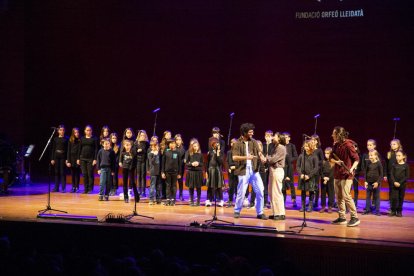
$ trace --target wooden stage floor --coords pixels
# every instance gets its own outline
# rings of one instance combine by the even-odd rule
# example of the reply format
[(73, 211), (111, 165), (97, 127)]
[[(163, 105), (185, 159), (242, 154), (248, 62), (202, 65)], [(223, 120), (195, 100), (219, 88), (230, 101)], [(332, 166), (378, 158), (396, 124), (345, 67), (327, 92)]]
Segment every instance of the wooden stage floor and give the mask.
[[(251, 235), (271, 235), (281, 238), (312, 239), (320, 239), (348, 243), (384, 244), (391, 246), (414, 248), (414, 203), (410, 202), (404, 202), (404, 217), (400, 218), (386, 216), (388, 202), (382, 200), (381, 205), (382, 216), (364, 215), (360, 213), (365, 204), (365, 199), (359, 201), (359, 217), (362, 223), (357, 227), (346, 227), (346, 225), (332, 225), (331, 221), (338, 217), (335, 212), (322, 214), (317, 211), (307, 214), (307, 225), (325, 229), (321, 230), (306, 228), (299, 234), (297, 229), (290, 229), (291, 226), (301, 226), (304, 214), (290, 208), (291, 204), (288, 200), (286, 221), (260, 220), (256, 219), (256, 214), (254, 208), (242, 210), (241, 219), (233, 219), (233, 208), (217, 207), (217, 218), (229, 221), (241, 226), (270, 227), (276, 227), (278, 232), (272, 233), (233, 231), (234, 234)], [(176, 229), (187, 231), (221, 231), (217, 229), (205, 229), (190, 227), (190, 223), (195, 222), (204, 223), (204, 221), (212, 218), (214, 207), (189, 207), (187, 201), (177, 201), (177, 206), (149, 205), (148, 199), (144, 198), (137, 205), (138, 214), (155, 217), (154, 220), (138, 217), (131, 219), (138, 224), (126, 224), (121, 227), (141, 227), (161, 229)], [(0, 196), (0, 221), (20, 221), (46, 223), (86, 223), (81, 221), (57, 220), (52, 220), (37, 218), (38, 211), (45, 208), (47, 203), (47, 186), (44, 182), (34, 184), (12, 187), (10, 196)], [(121, 214), (125, 216), (132, 213), (134, 206), (133, 200), (127, 204), (120, 200), (118, 196), (110, 197), (109, 201), (98, 201), (97, 191), (99, 187), (95, 187), (94, 194), (51, 193), (51, 208), (67, 211), (69, 215), (92, 216), (97, 216), (100, 225), (105, 220), (105, 216), (109, 213), (116, 215)], [(270, 216), (270, 210), (265, 208), (265, 214)], [(188, 193), (185, 189), (185, 199)], [(201, 197), (205, 197), (205, 190)], [(70, 191), (71, 185), (66, 188)]]

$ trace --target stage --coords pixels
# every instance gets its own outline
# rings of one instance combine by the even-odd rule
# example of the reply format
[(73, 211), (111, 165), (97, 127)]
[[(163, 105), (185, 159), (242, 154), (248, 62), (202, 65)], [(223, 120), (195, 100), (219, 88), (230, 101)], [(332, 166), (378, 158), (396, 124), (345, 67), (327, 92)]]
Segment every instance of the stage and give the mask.
[[(192, 250), (202, 249), (205, 255), (225, 251), (235, 255), (240, 253), (256, 262), (263, 261), (270, 263), (281, 258), (288, 258), (293, 264), (304, 263), (313, 268), (316, 273), (336, 272), (334, 265), (344, 258), (359, 266), (366, 267), (359, 272), (369, 272), (373, 270), (369, 267), (373, 259), (380, 263), (392, 256), (396, 257), (395, 262), (414, 257), (414, 232), (411, 228), (414, 224), (414, 202), (404, 202), (403, 218), (387, 217), (388, 202), (381, 201), (382, 216), (362, 215), (361, 210), (365, 203), (364, 199), (358, 202), (361, 224), (357, 227), (348, 227), (344, 225), (332, 225), (331, 221), (337, 217), (336, 213), (320, 213), (316, 211), (306, 214), (308, 226), (322, 228), (323, 230), (306, 227), (299, 233), (300, 228), (289, 228), (302, 225), (303, 213), (293, 209), (288, 199), (286, 221), (257, 220), (254, 208), (246, 208), (242, 210), (240, 219), (233, 219), (233, 208), (217, 207), (217, 218), (236, 224), (232, 227), (225, 223), (219, 223), (207, 228), (204, 221), (211, 219), (214, 213), (214, 207), (189, 207), (188, 202), (188, 192), (184, 191), (185, 201), (177, 201), (176, 206), (148, 205), (148, 198), (143, 198), (137, 205), (138, 214), (155, 218), (132, 217), (127, 223), (115, 223), (105, 222), (108, 214), (125, 217), (133, 213), (134, 202), (126, 203), (117, 196), (112, 196), (109, 201), (98, 201), (97, 185), (93, 194), (51, 193), (51, 208), (68, 212), (67, 217), (62, 219), (58, 211), (45, 212), (58, 216), (50, 218), (38, 218), (38, 212), (47, 206), (47, 186), (44, 182), (36, 184), (13, 186), (10, 195), (0, 197), (0, 222), (2, 235), (7, 235), (21, 244), (46, 247), (51, 250), (55, 247), (64, 248), (66, 243), (82, 246), (92, 243), (95, 249), (100, 248), (102, 237), (111, 237), (108, 241), (110, 247), (128, 241), (140, 250), (155, 248), (160, 248), (191, 259), (195, 257)], [(82, 218), (96, 217), (97, 221), (87, 221)], [(258, 254), (255, 249), (258, 245), (263, 254)], [(265, 208), (265, 214), (270, 216), (270, 210)], [(203, 190), (202, 203), (206, 196)], [(46, 235), (46, 239), (37, 236)], [(67, 191), (72, 187), (68, 184)]]

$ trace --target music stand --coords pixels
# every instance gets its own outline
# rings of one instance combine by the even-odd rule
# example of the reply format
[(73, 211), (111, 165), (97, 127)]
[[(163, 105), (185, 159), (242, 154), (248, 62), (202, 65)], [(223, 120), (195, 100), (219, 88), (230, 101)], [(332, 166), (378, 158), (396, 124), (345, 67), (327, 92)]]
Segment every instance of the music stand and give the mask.
[[(49, 161), (48, 170), (48, 192), (47, 203), (46, 208), (38, 211), (38, 216), (43, 214), (48, 211), (55, 211), (64, 213), (68, 213), (65, 211), (59, 210), (51, 208), (50, 202), (51, 194), (51, 164)], [(42, 153), (39, 159), (39, 161), (41, 161), (44, 155), (44, 154), (50, 143), (52, 138), (54, 135), (56, 131), (56, 129), (57, 128), (53, 127), (53, 131)]]
[[(300, 233), (305, 227), (323, 231), (325, 229), (316, 227), (308, 226), (306, 222), (306, 206), (302, 206), (303, 208), (303, 219), (302, 224), (297, 226), (293, 226), (289, 227), (289, 229), (298, 228), (302, 228), (297, 232)], [(303, 167), (301, 171), (302, 174), (305, 174), (305, 165), (306, 167), (305, 158), (305, 153), (304, 146), (302, 146), (301, 150)], [(306, 137), (310, 137), (305, 134), (303, 136), (303, 144), (304, 144)], [(302, 204), (305, 204), (303, 201)], [(309, 204), (312, 204), (310, 201)]]

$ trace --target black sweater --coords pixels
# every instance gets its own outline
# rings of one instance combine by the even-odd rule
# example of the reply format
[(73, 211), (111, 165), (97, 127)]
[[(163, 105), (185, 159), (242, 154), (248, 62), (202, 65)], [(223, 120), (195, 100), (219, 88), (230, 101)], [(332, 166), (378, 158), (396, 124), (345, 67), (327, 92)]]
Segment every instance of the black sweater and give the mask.
[(83, 137), (79, 140), (81, 141), (80, 143), (79, 160), (96, 160), (97, 153), (99, 148), (98, 141), (95, 137), (88, 138), (84, 137)]
[(379, 184), (380, 184), (383, 177), (383, 167), (380, 161), (373, 163), (369, 160), (368, 160), (366, 164), (365, 171), (365, 181), (371, 183), (376, 182)]
[(116, 159), (114, 151), (112, 149), (106, 150), (102, 148), (102, 149), (99, 150), (97, 156), (97, 169), (99, 170), (102, 168), (110, 168), (113, 172), (115, 169), (115, 165)]
[[(233, 156), (231, 148), (227, 153), (227, 157), (226, 161), (227, 165), (227, 169), (230, 169), (231, 166), (236, 166), (235, 161), (234, 163)], [(231, 173), (235, 172), (234, 171), (234, 170), (235, 169), (231, 170)]]
[(303, 163), (303, 154), (300, 154), (297, 160), (297, 166), (296, 168), (299, 175), (303, 174), (307, 175), (311, 178), (319, 174), (319, 163), (318, 158), (315, 154), (307, 155), (305, 152), (305, 159)]
[(208, 154), (207, 169), (211, 168), (220, 168), (223, 162), (223, 159), (221, 150), (220, 149), (220, 154), (218, 157), (215, 150), (210, 150)]
[(150, 176), (159, 176), (160, 174), (160, 168), (161, 164), (160, 159), (161, 161), (161, 155), (159, 151), (157, 154), (155, 154), (150, 151), (149, 150), (147, 157), (147, 162), (148, 166), (147, 167), (150, 173)]
[(67, 158), (68, 162), (72, 164), (72, 165), (76, 164), (76, 160), (79, 158), (80, 150), (80, 140), (76, 138), (72, 144), (69, 140), (68, 145)]
[(132, 169), (136, 168), (136, 162), (135, 153), (131, 148), (131, 151), (129, 152), (123, 151), (120, 153), (119, 162), (120, 162), (122, 166), (121, 167), (125, 169)]
[(286, 145), (286, 153), (287, 151), (286, 160), (286, 166), (291, 166), (293, 162), (297, 160), (298, 156), (297, 150), (295, 145), (291, 143), (287, 144)]
[(56, 137), (53, 139), (51, 156), (51, 160), (61, 159), (65, 159), (67, 156), (68, 139), (65, 135), (64, 137)]
[[(192, 154), (188, 154), (188, 159), (186, 163), (188, 171), (201, 171), (203, 170), (203, 166), (204, 160), (202, 153), (196, 153)], [(194, 162), (199, 162), (199, 165), (194, 167), (191, 163), (193, 163)]]
[(181, 158), (180, 153), (176, 150), (169, 150), (164, 152), (162, 162), (162, 173), (177, 174), (181, 175)]
[(145, 162), (147, 157), (147, 152), (149, 144), (147, 141), (139, 141), (141, 142), (137, 142), (134, 144), (134, 148), (136, 152), (136, 154), (137, 162), (140, 163)]
[(410, 174), (409, 170), (409, 166), (407, 163), (401, 164), (396, 163), (392, 166), (391, 173), (391, 183), (397, 182), (401, 184), (401, 185), (405, 184), (408, 179)]
[(324, 177), (328, 177), (330, 181), (334, 179), (334, 166), (331, 167), (331, 165), (329, 161), (325, 160), (323, 162), (322, 172), (322, 176)]

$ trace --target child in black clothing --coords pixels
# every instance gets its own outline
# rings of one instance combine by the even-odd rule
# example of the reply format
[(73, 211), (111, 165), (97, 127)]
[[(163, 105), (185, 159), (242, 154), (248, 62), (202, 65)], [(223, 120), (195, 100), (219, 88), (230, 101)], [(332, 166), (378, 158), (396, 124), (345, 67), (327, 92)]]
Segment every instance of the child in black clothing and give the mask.
[(160, 182), (160, 170), (161, 162), (160, 157), (159, 146), (157, 142), (151, 142), (150, 145), (150, 151), (148, 152), (147, 163), (148, 163), (147, 167), (149, 171), (150, 177), (150, 194), (149, 205), (152, 205), (156, 203), (158, 204), (161, 202), (160, 195), (160, 189), (161, 191)]
[(406, 154), (401, 150), (399, 150), (395, 153), (396, 163), (392, 167), (391, 171), (390, 180), (392, 190), (391, 207), (391, 211), (389, 216), (393, 216), (402, 217), (403, 205), (406, 187), (406, 183), (408, 179), (410, 174), (409, 170), (409, 166), (406, 162), (407, 158)]
[(332, 209), (334, 205), (335, 192), (334, 189), (334, 167), (335, 163), (331, 162), (330, 158), (329, 158), (332, 153), (332, 149), (331, 147), (327, 147), (324, 152), (325, 154), (325, 158), (326, 158), (323, 162), (322, 172), (321, 195), (321, 208), (320, 213), (324, 213), (326, 209), (326, 195), (328, 195), (328, 213), (332, 213)]
[(176, 149), (176, 145), (175, 140), (170, 139), (167, 142), (169, 150), (164, 153), (162, 161), (162, 178), (165, 179), (166, 185), (166, 193), (167, 199), (166, 206), (174, 206), (176, 201), (177, 179), (181, 178), (181, 157), (179, 153)]
[[(185, 162), (184, 163), (185, 155), (186, 151), (185, 150), (182, 137), (181, 134), (177, 134), (174, 137), (175, 142), (176, 140), (176, 148), (179, 153), (181, 160), (181, 167), (180, 171), (182, 171), (184, 175), (184, 170)], [(183, 194), (183, 177), (182, 177), (178, 179), (179, 196), (179, 200), (181, 201), (184, 201)]]
[(52, 144), (51, 159), (50, 164), (54, 166), (55, 178), (55, 186), (53, 192), (59, 192), (59, 181), (61, 182), (62, 188), (61, 192), (64, 193), (66, 192), (66, 185), (65, 164), (66, 160), (67, 162), (67, 157), (68, 139), (65, 135), (65, 129), (64, 125), (58, 125), (58, 137), (54, 137)]
[(233, 138), (230, 143), (230, 149), (227, 153), (227, 157), (226, 162), (227, 160), (228, 176), (228, 184), (229, 188), (228, 193), (228, 202), (226, 207), (229, 208), (233, 206), (233, 202), (234, 196), (237, 192), (238, 176), (234, 174), (234, 170), (236, 169), (236, 165), (232, 157), (232, 149), (233, 145), (237, 142), (237, 140)]
[(220, 143), (217, 138), (210, 139), (211, 143), (211, 148), (208, 154), (207, 169), (207, 188), (208, 186), (207, 195), (207, 199), (204, 206), (208, 207), (211, 206), (211, 202), (216, 198), (218, 202), (218, 206), (223, 207), (224, 205), (222, 189), (224, 183), (221, 169), (223, 163), (223, 159), (220, 148)]
[[(186, 185), (189, 189), (190, 199), (190, 206), (200, 206), (201, 191), (201, 187), (203, 184), (203, 172), (204, 158), (201, 152), (199, 143), (196, 141), (191, 145), (188, 156), (186, 160), (187, 170)], [(194, 197), (194, 188), (197, 192), (197, 200), (195, 204)]]
[(97, 158), (97, 169), (100, 176), (100, 182), (99, 201), (102, 201), (105, 196), (105, 201), (109, 201), (109, 194), (111, 187), (111, 176), (114, 175), (115, 163), (116, 162), (115, 157), (115, 152), (111, 149), (110, 142), (108, 138), (107, 138), (100, 142), (104, 147), (98, 151)]
[(306, 192), (309, 191), (309, 203), (307, 211), (312, 213), (313, 209), (313, 205), (314, 195), (318, 185), (316, 181), (316, 177), (319, 172), (319, 162), (318, 158), (314, 153), (314, 148), (313, 144), (311, 140), (308, 140), (303, 143), (304, 152), (299, 155), (297, 163), (297, 171), (299, 175), (298, 188), (301, 192), (301, 207), (300, 212), (305, 212), (306, 196)]
[(114, 132), (110, 134), (110, 139), (111, 147), (114, 152), (116, 157), (115, 166), (112, 177), (111, 186), (110, 196), (116, 195), (117, 193), (118, 187), (118, 183), (119, 163), (119, 158), (120, 146), (118, 142), (118, 134)]
[(283, 182), (283, 186), (282, 190), (284, 197), (284, 201), (286, 202), (287, 193), (286, 192), (289, 188), (291, 193), (292, 207), (295, 208), (297, 207), (296, 198), (296, 193), (294, 183), (294, 168), (293, 163), (297, 160), (298, 156), (297, 149), (296, 151), (296, 146), (292, 143), (290, 142), (291, 138), (291, 137), (290, 133), (286, 132), (282, 133), (282, 135), (284, 135), (286, 139), (286, 152), (285, 171), (285, 178)]
[(78, 128), (73, 128), (72, 131), (70, 138), (69, 137), (67, 156), (66, 165), (69, 169), (70, 168), (72, 179), (72, 188), (71, 192), (76, 194), (79, 190), (80, 174), (80, 167), (76, 162), (78, 158), (80, 151), (80, 133)]
[(366, 164), (365, 171), (365, 186), (367, 194), (366, 197), (366, 205), (363, 214), (367, 214), (371, 212), (371, 194), (375, 200), (375, 214), (380, 217), (380, 191), (381, 181), (383, 177), (383, 168), (381, 163), (379, 159), (378, 152), (375, 150), (371, 150), (368, 155), (369, 159)]
[(80, 140), (80, 145), (79, 156), (77, 162), (81, 167), (82, 172), (84, 180), (84, 194), (93, 192), (94, 184), (94, 167), (96, 164), (96, 158), (99, 146), (98, 145), (98, 140), (92, 134), (92, 127), (89, 125), (87, 125), (84, 130), (85, 135)]
[(389, 152), (387, 152), (385, 160), (385, 170), (384, 181), (388, 181), (389, 187), (389, 191), (390, 205), (391, 207), (392, 189), (392, 184), (390, 180), (389, 180), (391, 176), (391, 171), (392, 169), (394, 164), (397, 163), (396, 158), (396, 152), (400, 150), (403, 150), (403, 147), (399, 139), (392, 139), (390, 143), (390, 148)]
[(149, 145), (148, 138), (147, 134), (145, 130), (139, 130), (137, 136), (137, 138), (135, 142), (134, 147), (136, 155), (137, 163), (136, 168), (137, 166), (137, 171), (138, 189), (141, 196), (146, 197), (146, 176), (147, 152)]
[(119, 162), (119, 166), (122, 167), (123, 181), (123, 185), (124, 199), (125, 203), (129, 203), (128, 184), (128, 177), (130, 182), (130, 187), (132, 187), (134, 194), (135, 202), (139, 202), (140, 198), (135, 181), (136, 161), (135, 153), (132, 149), (132, 140), (123, 140), (123, 148), (120, 154)]

